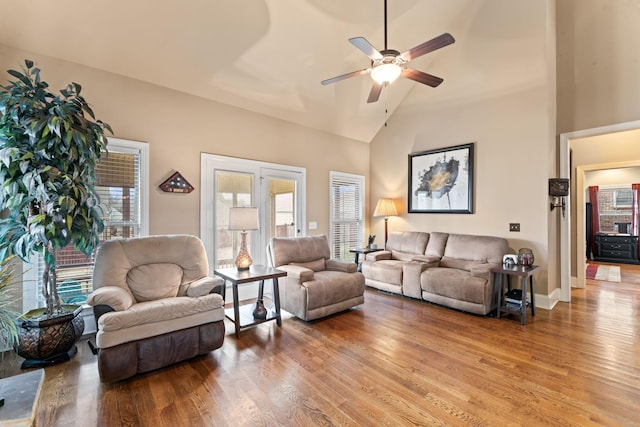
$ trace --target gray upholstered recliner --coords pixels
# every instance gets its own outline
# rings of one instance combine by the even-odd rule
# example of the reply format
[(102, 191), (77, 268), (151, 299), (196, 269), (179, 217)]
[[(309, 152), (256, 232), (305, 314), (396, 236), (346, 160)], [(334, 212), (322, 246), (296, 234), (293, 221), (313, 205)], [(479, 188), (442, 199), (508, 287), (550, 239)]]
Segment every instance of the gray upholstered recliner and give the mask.
[(326, 235), (295, 238), (272, 238), (268, 249), (271, 262), (274, 267), (287, 272), (287, 276), (280, 286), (280, 302), (283, 309), (306, 321), (313, 320), (346, 310), (364, 303), (364, 276), (357, 271), (357, 265), (352, 262), (344, 262), (330, 258), (330, 249)]
[(98, 366), (101, 382), (111, 382), (120, 380), (207, 353), (222, 346), (225, 334), (224, 319), (224, 302), (221, 295), (224, 283), (220, 278), (208, 277), (208, 263), (204, 246), (198, 237), (186, 235), (166, 235), (104, 241), (97, 249), (93, 277), (94, 290), (87, 302), (93, 306), (97, 324), (96, 344), (98, 348)]

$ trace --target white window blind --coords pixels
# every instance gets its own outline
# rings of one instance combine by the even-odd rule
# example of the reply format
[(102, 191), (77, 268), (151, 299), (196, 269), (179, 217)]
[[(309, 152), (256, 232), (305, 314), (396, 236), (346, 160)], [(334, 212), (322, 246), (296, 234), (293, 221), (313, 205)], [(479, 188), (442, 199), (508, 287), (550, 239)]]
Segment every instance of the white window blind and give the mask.
[[(148, 194), (148, 179), (142, 175), (146, 168), (148, 154), (146, 144), (120, 140), (110, 141), (108, 148), (108, 154), (103, 156), (96, 169), (96, 178), (95, 189), (99, 196), (102, 209), (102, 217), (105, 227), (99, 241), (139, 236), (148, 227), (143, 223), (147, 214), (143, 210), (143, 194)], [(56, 252), (58, 293), (64, 303), (82, 304), (92, 290), (93, 255), (88, 257), (76, 249), (72, 244)], [(38, 285), (39, 305), (44, 304), (42, 293), (42, 274), (44, 270), (44, 261), (39, 256), (38, 263)]]
[(354, 257), (348, 250), (362, 247), (364, 239), (364, 221), (363, 217), (364, 207), (364, 177), (360, 175), (347, 174), (335, 172), (330, 172), (330, 238), (331, 254), (333, 258), (348, 260)]

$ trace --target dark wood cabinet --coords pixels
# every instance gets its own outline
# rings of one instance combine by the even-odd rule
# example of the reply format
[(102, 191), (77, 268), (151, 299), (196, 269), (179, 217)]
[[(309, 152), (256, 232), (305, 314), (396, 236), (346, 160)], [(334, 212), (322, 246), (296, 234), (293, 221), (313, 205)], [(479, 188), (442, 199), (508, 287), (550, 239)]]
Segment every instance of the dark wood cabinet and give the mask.
[(603, 234), (597, 233), (595, 236), (595, 249), (594, 260), (600, 261), (635, 264), (640, 264), (638, 256), (638, 236)]

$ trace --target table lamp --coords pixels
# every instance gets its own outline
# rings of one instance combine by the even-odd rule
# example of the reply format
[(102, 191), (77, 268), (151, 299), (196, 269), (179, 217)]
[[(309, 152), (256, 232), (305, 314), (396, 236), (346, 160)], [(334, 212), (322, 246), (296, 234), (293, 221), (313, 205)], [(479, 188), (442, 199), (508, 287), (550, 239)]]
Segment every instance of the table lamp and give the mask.
[(247, 230), (258, 230), (258, 209), (255, 207), (231, 207), (229, 213), (229, 230), (236, 231), (241, 231), (241, 246), (238, 254), (235, 260), (235, 264), (238, 270), (248, 270), (252, 264), (252, 260), (247, 250), (246, 240)]
[(385, 248), (387, 243), (388, 235), (388, 216), (397, 216), (397, 211), (394, 200), (387, 198), (383, 198), (378, 200), (373, 216), (378, 217), (382, 216), (385, 217)]

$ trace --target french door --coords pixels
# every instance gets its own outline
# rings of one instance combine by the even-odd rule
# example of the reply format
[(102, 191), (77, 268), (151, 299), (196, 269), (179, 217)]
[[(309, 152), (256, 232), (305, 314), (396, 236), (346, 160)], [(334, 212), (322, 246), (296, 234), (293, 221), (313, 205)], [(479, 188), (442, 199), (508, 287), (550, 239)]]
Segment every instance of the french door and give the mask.
[(211, 269), (232, 267), (240, 245), (240, 233), (228, 230), (229, 208), (234, 207), (251, 206), (258, 207), (260, 229), (247, 232), (247, 245), (254, 264), (267, 264), (266, 247), (273, 236), (293, 237), (305, 234), (304, 194), (306, 169), (288, 166), (206, 154), (201, 155), (201, 174), (201, 237), (206, 247)]

